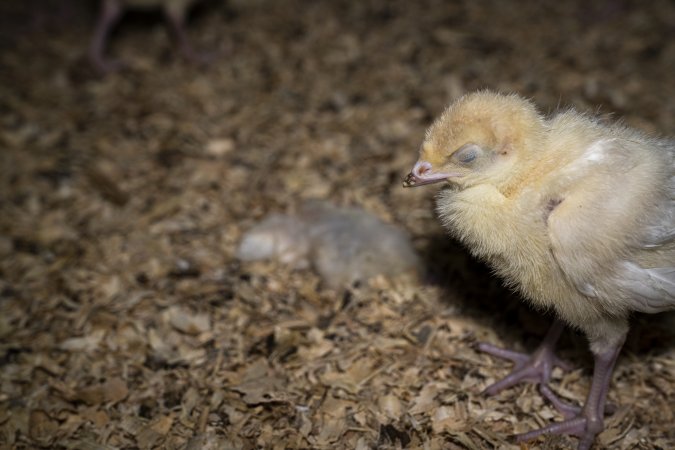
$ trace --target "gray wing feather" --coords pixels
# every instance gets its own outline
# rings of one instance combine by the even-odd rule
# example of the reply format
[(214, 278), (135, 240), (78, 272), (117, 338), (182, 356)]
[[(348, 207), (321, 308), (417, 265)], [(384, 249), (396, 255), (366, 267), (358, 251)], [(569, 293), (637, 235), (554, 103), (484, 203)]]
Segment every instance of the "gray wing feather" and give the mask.
[[(649, 248), (659, 247), (675, 240), (675, 181), (672, 184), (673, 188), (668, 190), (672, 197), (665, 200), (661, 208), (661, 213), (655, 222), (646, 227), (646, 234), (643, 246)], [(675, 180), (675, 175), (672, 179)]]
[(653, 313), (671, 309), (675, 309), (675, 267), (653, 268), (645, 269), (632, 262), (624, 262), (621, 274), (622, 278), (619, 283), (621, 287), (632, 294), (632, 298), (636, 303), (634, 308), (642, 312)]
[(644, 248), (652, 248), (661, 246), (675, 240), (675, 142), (671, 141), (667, 141), (659, 146), (670, 156), (669, 166), (671, 171), (671, 175), (664, 187), (666, 194), (663, 203), (660, 208), (661, 212), (656, 221), (648, 226), (646, 230), (646, 235), (644, 243)]
[[(632, 262), (625, 261), (620, 272), (622, 288), (631, 293), (637, 310), (649, 313), (675, 309), (675, 267), (644, 268)], [(647, 226), (643, 247), (647, 249), (672, 246), (675, 239), (675, 142), (667, 141), (660, 146), (670, 157), (669, 165), (671, 174), (665, 186), (665, 197), (660, 207), (660, 212), (654, 221)], [(670, 266), (671, 261), (665, 262)]]

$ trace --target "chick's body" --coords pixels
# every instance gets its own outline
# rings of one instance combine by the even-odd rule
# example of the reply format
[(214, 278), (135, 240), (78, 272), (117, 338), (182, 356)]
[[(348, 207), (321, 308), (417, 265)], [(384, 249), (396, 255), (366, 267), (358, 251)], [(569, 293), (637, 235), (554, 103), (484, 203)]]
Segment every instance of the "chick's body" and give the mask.
[(675, 185), (673, 170), (673, 148), (645, 138), (636, 132), (618, 127), (604, 127), (576, 113), (567, 112), (552, 119), (538, 138), (537, 153), (521, 177), (498, 185), (482, 183), (463, 189), (446, 189), (439, 195), (438, 211), (445, 225), (477, 256), (487, 260), (501, 276), (537, 305), (555, 309), (562, 318), (589, 333), (595, 333), (601, 324), (608, 327), (625, 326), (625, 318), (630, 311), (655, 312), (675, 307), (673, 292), (659, 290), (657, 280), (651, 281), (650, 269), (673, 266), (675, 259), (675, 240), (666, 241), (669, 225), (672, 234)]
[(444, 225), (478, 257), (488, 261), (499, 275), (537, 306), (554, 311), (564, 322), (585, 331), (596, 359), (597, 394), (593, 405), (585, 407), (585, 435), (579, 448), (588, 448), (593, 437), (602, 426), (602, 412), (609, 376), (628, 329), (628, 316), (633, 311), (652, 313), (675, 308), (675, 143), (653, 138), (619, 125), (604, 125), (592, 118), (573, 111), (563, 112), (549, 119), (542, 117), (530, 103), (518, 97), (481, 92), (466, 96), (448, 109), (429, 130), (418, 161), (408, 179), (408, 185), (448, 180), (450, 185), (438, 196), (437, 210)]

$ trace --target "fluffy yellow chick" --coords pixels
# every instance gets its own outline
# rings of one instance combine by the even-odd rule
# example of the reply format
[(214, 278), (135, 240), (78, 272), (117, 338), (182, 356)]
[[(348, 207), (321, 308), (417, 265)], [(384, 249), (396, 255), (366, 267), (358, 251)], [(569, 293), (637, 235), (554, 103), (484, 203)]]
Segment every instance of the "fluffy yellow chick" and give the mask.
[(89, 58), (96, 69), (103, 74), (119, 68), (119, 63), (105, 59), (103, 55), (111, 30), (121, 17), (124, 12), (129, 9), (144, 9), (149, 10), (160, 9), (164, 12), (167, 21), (176, 38), (182, 54), (189, 60), (200, 61), (201, 57), (193, 51), (187, 38), (184, 24), (188, 8), (198, 0), (101, 0), (101, 10), (100, 15), (89, 50)]
[[(540, 381), (541, 392), (565, 414), (566, 420), (520, 436), (519, 440), (529, 440), (545, 433), (578, 435), (580, 450), (589, 449), (595, 437), (603, 428), (604, 405), (613, 369), (628, 330), (628, 316), (634, 311), (653, 313), (675, 308), (675, 142), (653, 138), (620, 125), (606, 125), (593, 118), (568, 109), (549, 118), (542, 116), (530, 102), (515, 95), (480, 92), (466, 95), (448, 108), (428, 131), (417, 162), (403, 184), (408, 187), (438, 182), (448, 183), (437, 198), (437, 211), (445, 227), (478, 257), (488, 262), (502, 278), (535, 306), (556, 312), (558, 318), (540, 347), (532, 357), (482, 344), (481, 350), (516, 361), (516, 368), (508, 377), (485, 390), (491, 394), (524, 380)], [(547, 387), (552, 365), (562, 365), (552, 351), (565, 323), (581, 330), (587, 335), (595, 362), (591, 388), (583, 408), (578, 409), (559, 401)]]

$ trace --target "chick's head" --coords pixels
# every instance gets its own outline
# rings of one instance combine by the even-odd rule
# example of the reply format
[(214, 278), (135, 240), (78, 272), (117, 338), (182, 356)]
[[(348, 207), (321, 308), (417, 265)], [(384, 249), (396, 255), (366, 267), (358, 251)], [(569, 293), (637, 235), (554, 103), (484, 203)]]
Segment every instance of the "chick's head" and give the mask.
[(517, 173), (517, 163), (525, 159), (535, 151), (544, 127), (543, 119), (530, 102), (514, 95), (506, 95), (483, 91), (464, 96), (446, 110), (432, 125), (427, 131), (425, 139), (421, 147), (419, 159), (404, 182), (404, 187), (410, 187), (446, 181), (461, 189), (483, 183), (499, 185), (505, 183)]

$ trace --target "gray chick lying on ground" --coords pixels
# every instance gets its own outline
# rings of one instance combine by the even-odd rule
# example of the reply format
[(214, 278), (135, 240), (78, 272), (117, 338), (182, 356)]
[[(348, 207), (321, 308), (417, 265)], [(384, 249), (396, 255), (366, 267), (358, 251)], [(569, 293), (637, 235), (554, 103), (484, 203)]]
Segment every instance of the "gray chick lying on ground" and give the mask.
[(322, 201), (310, 201), (303, 205), (297, 215), (272, 214), (246, 233), (238, 249), (237, 256), (241, 261), (252, 261), (272, 258), (296, 268), (314, 267), (327, 285), (333, 288), (344, 288), (358, 281), (364, 281), (378, 275), (393, 276), (406, 272), (415, 273), (420, 268), (419, 260), (406, 233), (393, 225), (385, 223), (366, 211), (355, 208), (338, 208)]

